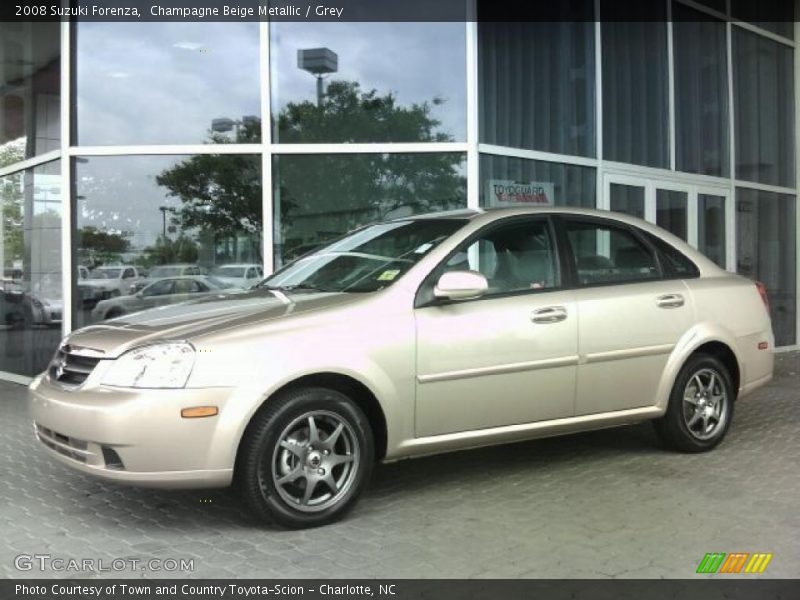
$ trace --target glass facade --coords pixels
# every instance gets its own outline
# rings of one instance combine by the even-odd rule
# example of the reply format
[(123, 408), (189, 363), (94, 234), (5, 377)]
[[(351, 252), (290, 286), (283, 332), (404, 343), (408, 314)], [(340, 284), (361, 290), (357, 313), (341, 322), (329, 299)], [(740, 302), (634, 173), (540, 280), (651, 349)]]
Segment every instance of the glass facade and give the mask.
[(795, 100), (794, 95), (794, 65), (792, 48), (747, 30), (735, 30), (733, 37), (733, 62), (734, 106), (736, 142), (736, 178), (743, 180), (790, 187), (795, 187), (795, 150), (794, 127)]
[[(142, 24), (101, 22), (0, 24), (0, 186), (3, 305), (0, 323), (0, 372), (28, 376), (42, 369), (63, 332), (132, 311), (185, 300), (232, 287), (247, 287), (275, 268), (353, 228), (370, 221), (437, 210), (522, 203), (609, 208), (658, 223), (697, 247), (717, 264), (766, 283), (779, 346), (797, 344), (797, 175), (793, 25), (782, 11), (791, 3), (725, 0), (630, 2), (631, 19), (595, 24), (595, 5), (602, 15), (606, 1), (572, 0), (558, 4), (562, 21), (546, 23), (331, 23), (167, 22)], [(62, 254), (62, 237), (71, 240), (72, 253)]]
[[(602, 53), (603, 158), (609, 160), (655, 167), (669, 168), (669, 101), (667, 23), (654, 21), (638, 22), (602, 22)], [(657, 3), (646, 3), (655, 12), (651, 17), (666, 16)]]
[(700, 193), (698, 197), (698, 247), (704, 254), (718, 265), (725, 268), (726, 264), (726, 244), (727, 240), (726, 227), (726, 197), (717, 195)]
[(61, 230), (62, 204), (59, 160), (0, 178), (0, 209), (2, 213), (0, 224), (0, 261), (4, 269), (0, 281), (0, 371), (31, 376), (45, 369), (61, 336), (63, 307)]
[[(73, 306), (75, 327), (141, 310), (157, 300), (161, 304), (183, 301), (197, 293), (248, 287), (260, 280), (263, 262), (261, 236), (263, 225), (260, 157), (248, 155), (195, 155), (191, 156), (126, 156), (76, 157), (74, 165), (74, 197), (77, 204), (74, 237), (76, 267), (84, 273), (78, 280)], [(159, 279), (184, 277), (159, 288), (151, 288)]]
[(466, 63), (465, 28), (463, 23), (304, 23), (275, 23), (270, 25), (270, 50), (272, 81), (273, 141), (281, 143), (357, 142), (433, 142), (464, 141), (466, 137)]
[[(584, 22), (556, 22), (484, 23), (479, 27), (479, 72), (483, 74), (479, 83), (480, 125), (480, 140), (485, 143), (565, 154), (595, 156), (595, 115), (594, 22)], [(591, 2), (585, 2), (587, 16), (591, 20)]]
[(75, 29), (73, 65), (76, 109), (73, 142), (80, 145), (175, 144), (260, 141), (259, 62), (259, 27), (257, 23), (206, 23), (184, 22), (147, 23), (81, 22)]
[(658, 226), (663, 228), (672, 233), (683, 240), (687, 240), (688, 232), (688, 193), (681, 191), (658, 189), (656, 192), (656, 222)]
[(681, 171), (718, 176), (729, 176), (729, 126), (726, 28), (724, 22), (717, 20), (703, 20), (703, 14), (679, 3), (673, 3), (673, 39), (675, 70), (675, 128), (676, 168)]
[(465, 154), (456, 153), (418, 153), (414, 154), (369, 154), (291, 155), (275, 156), (273, 160), (273, 191), (274, 253), (277, 265), (281, 265), (354, 228), (369, 222), (427, 212), (466, 208)]
[(21, 23), (1, 22), (0, 27), (0, 169), (18, 161), (40, 155), (60, 148), (60, 40), (58, 23)]
[(777, 346), (795, 344), (797, 299), (796, 278), (797, 271), (796, 254), (797, 243), (796, 218), (796, 196), (743, 188), (738, 188), (736, 192), (737, 251), (736, 258), (737, 271), (743, 275), (765, 283), (770, 304), (770, 310)]
[(596, 172), (594, 168), (509, 157), (483, 154), (480, 159), (480, 205), (489, 207), (506, 205), (510, 203), (542, 203), (569, 206), (595, 207)]

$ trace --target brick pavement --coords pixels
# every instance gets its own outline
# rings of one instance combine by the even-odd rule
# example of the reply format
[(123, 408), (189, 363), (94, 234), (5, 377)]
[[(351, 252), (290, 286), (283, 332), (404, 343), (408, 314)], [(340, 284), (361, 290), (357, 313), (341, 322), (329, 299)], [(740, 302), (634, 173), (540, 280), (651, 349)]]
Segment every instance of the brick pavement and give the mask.
[[(706, 551), (761, 551), (775, 553), (765, 576), (800, 577), (800, 518), (797, 507), (800, 496), (800, 353), (779, 354), (777, 376), (771, 384), (739, 404), (727, 440), (712, 454), (682, 455), (661, 450), (649, 424), (439, 456), (377, 467), (370, 489), (354, 512), (343, 522), (325, 528), (297, 532), (277, 530), (254, 522), (231, 491), (173, 492), (131, 488), (102, 483), (72, 471), (51, 460), (34, 439), (24, 408), (22, 387), (0, 382), (0, 577), (77, 577), (57, 572), (17, 572), (12, 563), (18, 553), (48, 553), (57, 557), (114, 559), (122, 557), (194, 559), (195, 577), (624, 577), (690, 577)], [(128, 571), (127, 576), (169, 576)]]

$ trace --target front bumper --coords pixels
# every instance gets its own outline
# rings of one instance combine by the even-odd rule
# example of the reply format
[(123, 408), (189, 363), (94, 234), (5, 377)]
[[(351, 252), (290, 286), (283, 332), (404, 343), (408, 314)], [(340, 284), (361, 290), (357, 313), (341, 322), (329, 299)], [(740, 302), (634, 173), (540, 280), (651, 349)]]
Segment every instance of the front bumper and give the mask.
[[(50, 382), (49, 378), (43, 375), (36, 378), (29, 388), (28, 401), (36, 436), (50, 454), (63, 463), (82, 472), (110, 481), (155, 487), (188, 488), (224, 487), (230, 484), (233, 472), (229, 431), (220, 425), (231, 388), (152, 390), (125, 389), (96, 386), (89, 389), (68, 390)], [(219, 416), (186, 420), (180, 416), (181, 409), (195, 406), (218, 406)]]

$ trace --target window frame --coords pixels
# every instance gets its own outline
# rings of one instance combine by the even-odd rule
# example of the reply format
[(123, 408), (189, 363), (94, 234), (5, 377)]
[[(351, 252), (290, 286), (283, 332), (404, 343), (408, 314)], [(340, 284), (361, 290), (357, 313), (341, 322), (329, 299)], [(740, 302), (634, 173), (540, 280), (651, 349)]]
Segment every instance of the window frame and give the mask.
[[(621, 286), (635, 284), (650, 283), (658, 281), (673, 280), (678, 278), (668, 276), (668, 269), (665, 269), (663, 257), (659, 251), (647, 238), (643, 231), (634, 226), (624, 222), (593, 215), (584, 215), (559, 214), (553, 215), (560, 245), (563, 249), (565, 268), (561, 278), (568, 277), (569, 289), (587, 289), (599, 287)], [(567, 222), (572, 222), (596, 224), (606, 228), (620, 229), (630, 234), (650, 252), (658, 270), (658, 277), (643, 278), (620, 281), (600, 282), (588, 284), (581, 284), (578, 278), (576, 266), (576, 257), (567, 233)]]
[[(499, 218), (481, 227), (463, 240), (430, 270), (418, 287), (414, 297), (414, 309), (499, 299), (517, 296), (547, 293), (571, 289), (566, 282), (563, 266), (565, 258), (559, 240), (557, 228), (554, 222), (554, 213), (515, 215)], [(489, 233), (503, 227), (521, 222), (545, 222), (553, 247), (554, 267), (559, 285), (555, 287), (523, 289), (484, 295), (474, 298), (459, 300), (452, 300), (445, 298), (426, 298), (432, 290), (441, 275), (441, 270), (452, 257)]]

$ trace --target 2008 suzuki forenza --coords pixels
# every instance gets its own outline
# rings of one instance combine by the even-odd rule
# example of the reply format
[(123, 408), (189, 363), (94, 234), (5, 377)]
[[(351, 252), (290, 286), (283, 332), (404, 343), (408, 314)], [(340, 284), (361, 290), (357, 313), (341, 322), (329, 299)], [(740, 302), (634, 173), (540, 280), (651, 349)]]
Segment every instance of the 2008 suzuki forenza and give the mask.
[(671, 234), (638, 219), (606, 212), (548, 207), (443, 213), (370, 224), (285, 267), (249, 291), (211, 296), (189, 303), (155, 309), (75, 331), (63, 341), (50, 365), (30, 386), (29, 401), (37, 437), (55, 457), (78, 470), (113, 481), (164, 487), (215, 487), (237, 483), (246, 502), (259, 516), (293, 528), (331, 523), (352, 507), (365, 488), (374, 462), (651, 420), (668, 446), (691, 453), (709, 450), (721, 441), (731, 423), (735, 401), (772, 377), (774, 344), (763, 286), (723, 270)]

